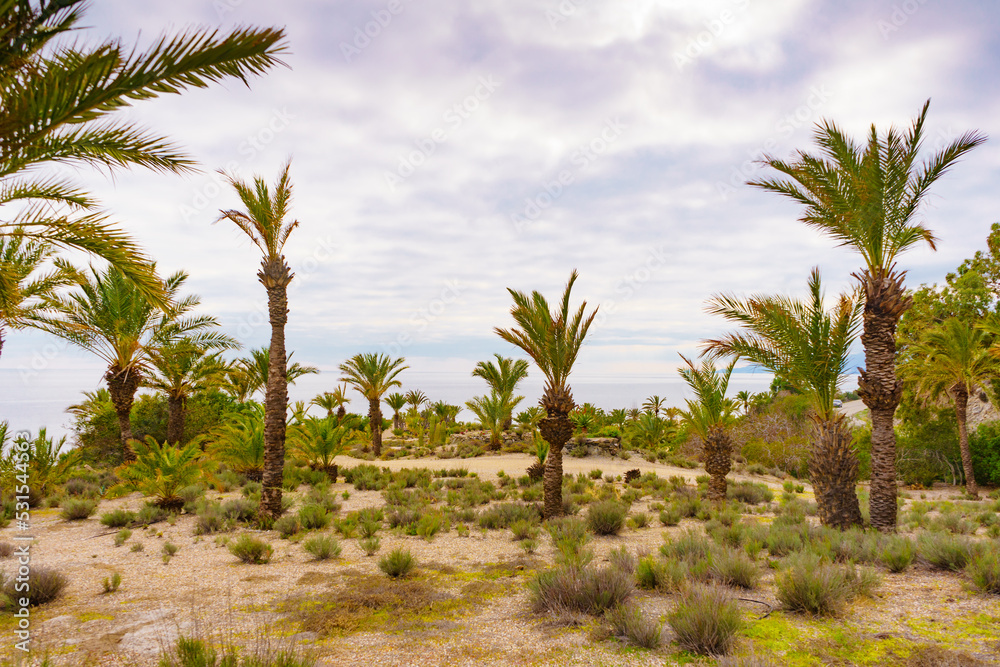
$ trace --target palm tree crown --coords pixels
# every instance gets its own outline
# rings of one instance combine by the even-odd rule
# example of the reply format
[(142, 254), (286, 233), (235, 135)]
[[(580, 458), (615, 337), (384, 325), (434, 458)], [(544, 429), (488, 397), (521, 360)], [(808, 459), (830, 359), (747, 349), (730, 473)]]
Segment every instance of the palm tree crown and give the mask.
[(376, 455), (381, 455), (381, 437), (382, 431), (380, 402), (384, 394), (393, 387), (401, 386), (401, 382), (395, 378), (406, 368), (403, 358), (390, 359), (389, 355), (372, 353), (360, 353), (341, 364), (339, 368), (344, 375), (341, 380), (347, 382), (369, 400), (369, 419), (371, 431), (371, 441)]

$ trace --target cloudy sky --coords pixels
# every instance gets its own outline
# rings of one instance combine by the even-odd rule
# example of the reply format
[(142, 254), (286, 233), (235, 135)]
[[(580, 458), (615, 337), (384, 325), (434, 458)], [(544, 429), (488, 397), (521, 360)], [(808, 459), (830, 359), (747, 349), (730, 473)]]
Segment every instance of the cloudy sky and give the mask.
[[(781, 0), (481, 0), (474, 3), (408, 0), (339, 1), (183, 0), (167, 3), (93, 0), (80, 39), (115, 36), (140, 45), (189, 27), (284, 26), (288, 32), (286, 64), (245, 86), (232, 82), (140, 104), (126, 113), (135, 121), (170, 136), (204, 167), (201, 173), (182, 177), (135, 171), (108, 176), (82, 170), (77, 176), (156, 258), (163, 273), (186, 269), (189, 289), (248, 347), (267, 343), (263, 289), (255, 277), (260, 255), (233, 226), (212, 221), (238, 201), (215, 170), (272, 181), (289, 157), (295, 190), (294, 216), (302, 223), (285, 248), (296, 275), (291, 288), (288, 344), (299, 360), (324, 368), (323, 383), (334, 385), (337, 364), (358, 351), (405, 356), (413, 372), (466, 378), (477, 360), (517, 352), (491, 331), (510, 324), (508, 287), (558, 295), (574, 267), (581, 273), (573, 295), (601, 308), (575, 374), (585, 381), (661, 381), (674, 377), (679, 353), (696, 354), (700, 340), (725, 330), (724, 323), (703, 313), (705, 299), (718, 292), (803, 293), (809, 268), (820, 266), (829, 295), (848, 288), (859, 258), (797, 222), (797, 206), (743, 184), (762, 173), (754, 159), (810, 148), (814, 122), (828, 117), (858, 136), (871, 126), (907, 125), (931, 97), (926, 147), (931, 151), (972, 128), (1000, 138), (999, 6), (988, 2)], [(995, 139), (975, 151), (935, 186), (922, 216), (939, 237), (938, 251), (914, 249), (901, 260), (911, 286), (937, 281), (982, 246), (995, 212), (1000, 143)], [(100, 379), (99, 363), (36, 334), (17, 332), (4, 348), (2, 367), (22, 370), (7, 392), (45, 385), (61, 369), (92, 369), (92, 390)]]

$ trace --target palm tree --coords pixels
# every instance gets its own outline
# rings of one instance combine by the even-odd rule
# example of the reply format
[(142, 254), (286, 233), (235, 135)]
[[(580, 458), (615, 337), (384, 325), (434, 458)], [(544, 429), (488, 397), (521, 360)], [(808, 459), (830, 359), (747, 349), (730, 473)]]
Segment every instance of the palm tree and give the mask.
[(167, 279), (162, 290), (169, 304), (166, 310), (159, 309), (136, 284), (111, 265), (103, 274), (92, 268), (90, 276), (82, 280), (78, 289), (66, 295), (50, 298), (49, 303), (55, 315), (38, 318), (36, 326), (99, 356), (109, 367), (104, 377), (118, 418), (125, 460), (133, 460), (130, 414), (135, 395), (149, 367), (151, 352), (157, 347), (186, 336), (196, 345), (208, 347), (222, 345), (231, 338), (205, 329), (218, 326), (218, 322), (211, 316), (184, 316), (200, 304), (198, 296), (189, 296), (177, 302), (177, 293), (188, 277), (185, 272), (177, 272)]
[[(19, 329), (30, 325), (33, 319), (46, 311), (46, 298), (53, 294), (58, 288), (75, 284), (81, 275), (73, 266), (55, 256), (55, 250), (51, 245), (25, 238), (24, 234), (19, 231), (7, 236), (0, 236), (0, 353), (3, 346), (5, 328)], [(44, 271), (43, 266), (51, 260), (53, 265), (49, 270)]]
[(307, 462), (311, 469), (324, 471), (331, 481), (335, 482), (338, 475), (338, 467), (335, 462), (335, 457), (344, 454), (350, 446), (357, 424), (352, 421), (338, 423), (331, 415), (321, 419), (315, 418), (306, 419), (291, 429), (290, 438), (295, 452)]
[(638, 408), (634, 407), (627, 410), (627, 416), (630, 421), (636, 421), (640, 418), (641, 412)]
[(382, 428), (382, 419), (380, 404), (383, 395), (390, 389), (402, 385), (395, 378), (409, 366), (403, 365), (405, 360), (401, 358), (391, 360), (388, 355), (372, 353), (365, 354), (359, 353), (340, 365), (339, 368), (344, 375), (341, 379), (351, 385), (369, 401), (369, 418), (371, 430), (371, 443), (376, 456), (381, 456)]
[(421, 390), (410, 390), (405, 395), (407, 404), (411, 406), (411, 411), (417, 413), (422, 405), (428, 402), (427, 396)]
[[(953, 402), (958, 424), (960, 451), (968, 496), (978, 497), (978, 487), (975, 479), (968, 436), (967, 411), (969, 397), (977, 387), (985, 385), (992, 379), (1000, 376), (1000, 358), (996, 353), (997, 348), (990, 346), (990, 333), (963, 318), (949, 317), (937, 326), (925, 332), (919, 340), (913, 342), (908, 350), (908, 361), (901, 366), (901, 375), (916, 385), (916, 391), (926, 399), (936, 400), (947, 393)], [(1000, 332), (994, 323), (992, 334)]]
[(219, 220), (229, 220), (248, 236), (262, 253), (261, 266), (257, 276), (267, 293), (271, 337), (268, 352), (268, 368), (265, 398), (265, 468), (260, 508), (260, 517), (273, 520), (282, 514), (281, 497), (284, 461), (285, 455), (286, 413), (288, 405), (288, 373), (284, 332), (288, 314), (287, 288), (293, 276), (283, 254), (284, 246), (293, 230), (299, 225), (299, 221), (286, 221), (292, 198), (292, 186), (289, 176), (290, 163), (286, 163), (272, 191), (261, 177), (255, 177), (252, 184), (241, 181), (230, 175), (225, 175), (246, 210), (222, 210)]
[(217, 386), (224, 381), (226, 365), (217, 354), (208, 354), (207, 349), (230, 349), (239, 345), (234, 339), (222, 336), (210, 346), (196, 343), (187, 337), (157, 345), (150, 351), (148, 371), (142, 385), (160, 391), (167, 395), (168, 405), (167, 434), (166, 443), (177, 446), (183, 439), (187, 399), (194, 393)]
[(842, 295), (831, 312), (824, 311), (822, 288), (818, 269), (813, 269), (808, 282), (809, 299), (805, 302), (783, 297), (756, 295), (746, 300), (724, 295), (713, 297), (709, 302), (709, 312), (742, 326), (742, 330), (705, 343), (705, 352), (712, 357), (728, 356), (745, 359), (766, 368), (806, 396), (812, 408), (815, 432), (809, 465), (821, 523), (843, 529), (863, 524), (856, 492), (858, 461), (852, 442), (851, 431), (844, 416), (834, 408), (834, 400), (847, 367), (849, 354), (859, 326), (860, 304)]
[(335, 388), (333, 392), (331, 392), (332, 400), (337, 409), (336, 414), (338, 422), (343, 421), (347, 414), (346, 410), (344, 406), (351, 401), (347, 396), (348, 386), (346, 383)]
[(720, 375), (711, 361), (706, 360), (697, 368), (692, 361), (681, 355), (688, 367), (677, 369), (681, 376), (695, 394), (695, 400), (686, 399), (687, 410), (682, 411), (682, 415), (693, 431), (704, 442), (705, 469), (710, 476), (708, 498), (720, 502), (725, 500), (727, 488), (726, 476), (731, 468), (732, 458), (731, 453), (732, 443), (728, 428), (733, 420), (734, 403), (725, 397), (730, 377), (737, 362), (733, 361)]
[(931, 185), (965, 154), (985, 141), (985, 136), (975, 132), (966, 133), (920, 164), (917, 159), (923, 136), (923, 128), (930, 100), (905, 134), (893, 127), (880, 136), (873, 124), (864, 145), (857, 144), (830, 121), (821, 122), (813, 135), (820, 150), (818, 156), (799, 151), (791, 163), (766, 155), (763, 161), (786, 178), (754, 180), (750, 184), (785, 196), (806, 207), (799, 221), (819, 230), (861, 254), (865, 265), (855, 274), (865, 295), (862, 342), (865, 350), (865, 368), (860, 370), (858, 393), (869, 410), (872, 421), (872, 474), (870, 504), (872, 525), (885, 532), (896, 529), (896, 451), (893, 418), (903, 390), (896, 376), (895, 330), (900, 318), (913, 302), (903, 287), (904, 272), (896, 271), (897, 256), (923, 241), (934, 249), (934, 234), (915, 220)]
[[(244, 375), (249, 392), (248, 397), (267, 387), (270, 359), (270, 350), (268, 346), (251, 350), (249, 356), (236, 361), (236, 365)], [(289, 352), (286, 356), (287, 368), (286, 372), (287, 384), (292, 386), (299, 377), (309, 374), (319, 374), (319, 369), (312, 366), (305, 366), (291, 360), (295, 352)]]
[(215, 458), (237, 473), (252, 481), (261, 482), (265, 463), (265, 417), (263, 408), (259, 404), (253, 403), (230, 415), (224, 423), (210, 432), (207, 436), (197, 437), (199, 443), (208, 440), (207, 450)]
[(642, 406), (643, 410), (648, 412), (652, 412), (655, 417), (659, 419), (659, 412), (664, 409), (665, 399), (657, 395), (653, 395), (644, 402)]
[(403, 426), (402, 419), (400, 413), (407, 403), (405, 395), (398, 392), (394, 392), (385, 397), (385, 402), (393, 411), (393, 429), (397, 429), (402, 430)]
[(528, 376), (529, 363), (523, 359), (506, 358), (495, 352), (496, 364), (491, 361), (479, 361), (472, 373), (473, 377), (479, 377), (485, 380), (491, 388), (506, 404), (506, 415), (503, 421), (503, 430), (509, 430), (512, 422), (512, 412), (523, 397), (514, 400), (514, 393), (519, 383)]
[(331, 392), (324, 392), (314, 397), (310, 402), (311, 405), (314, 405), (326, 411), (326, 416), (332, 418), (337, 405)]
[(752, 393), (746, 390), (742, 390), (736, 393), (735, 399), (738, 403), (743, 414), (745, 415), (749, 414), (750, 406), (753, 401), (753, 397)]
[(608, 422), (621, 430), (625, 429), (625, 425), (627, 418), (627, 414), (625, 408), (619, 408), (611, 411), (608, 417)]
[(473, 412), (483, 428), (490, 432), (490, 449), (499, 450), (501, 446), (501, 435), (508, 412), (507, 408), (508, 402), (505, 397), (494, 391), (487, 396), (476, 397), (466, 402), (466, 406)]
[(0, 131), (0, 205), (19, 206), (18, 212), (2, 216), (0, 238), (13, 233), (64, 248), (80, 249), (102, 257), (136, 282), (157, 305), (165, 306), (162, 286), (149, 261), (122, 229), (110, 224), (87, 193), (65, 178), (41, 175), (45, 166), (55, 163), (104, 167), (109, 170), (136, 165), (169, 172), (189, 172), (195, 164), (164, 137), (157, 136), (114, 114), (138, 100), (198, 87), (230, 77), (246, 82), (248, 75), (256, 75), (281, 62), (276, 58), (283, 50), (284, 30), (241, 28), (225, 36), (213, 31), (190, 31), (171, 38), (162, 37), (143, 53), (112, 38), (86, 48), (76, 35), (86, 3), (81, 0), (1, 0), (0, 15), (0, 103), (4, 119)]
[(511, 313), (518, 328), (494, 330), (502, 339), (518, 347), (532, 358), (547, 380), (540, 404), (547, 414), (539, 423), (539, 429), (549, 448), (543, 482), (545, 518), (553, 518), (563, 514), (562, 495), (562, 448), (572, 435), (573, 426), (568, 416), (575, 406), (568, 378), (581, 346), (597, 312), (596, 308), (585, 317), (586, 301), (582, 303), (576, 313), (570, 313), (569, 301), (572, 287), (578, 276), (575, 269), (570, 277), (557, 310), (550, 311), (549, 305), (541, 293), (535, 291), (530, 295), (508, 288), (514, 303)]

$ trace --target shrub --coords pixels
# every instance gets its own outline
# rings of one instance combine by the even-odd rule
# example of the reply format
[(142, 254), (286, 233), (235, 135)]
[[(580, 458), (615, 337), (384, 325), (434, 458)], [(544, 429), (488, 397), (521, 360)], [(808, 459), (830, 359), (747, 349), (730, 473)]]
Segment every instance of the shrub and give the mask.
[(528, 539), (533, 539), (537, 538), (539, 532), (539, 528), (537, 524), (524, 520), (519, 520), (510, 524), (509, 526), (515, 540), (520, 541)]
[(273, 527), (281, 536), (286, 539), (300, 532), (302, 529), (299, 516), (294, 514), (287, 514), (280, 517), (274, 522)]
[(199, 535), (204, 534), (209, 534), (227, 529), (229, 525), (223, 515), (221, 507), (218, 504), (213, 503), (203, 505), (198, 514), (195, 524), (195, 534)]
[(757, 585), (761, 575), (761, 571), (755, 562), (742, 551), (734, 549), (722, 549), (713, 555), (709, 569), (711, 576), (722, 584), (745, 589), (754, 589)]
[(91, 500), (69, 497), (61, 503), (62, 510), (60, 516), (67, 521), (83, 520), (91, 516), (96, 511), (97, 501)]
[(605, 614), (605, 619), (611, 627), (615, 636), (627, 638), (631, 643), (641, 647), (650, 649), (657, 648), (661, 642), (661, 629), (660, 624), (645, 617), (637, 606), (633, 604), (619, 604), (608, 610)]
[(535, 611), (580, 612), (598, 615), (619, 604), (626, 602), (634, 592), (634, 586), (631, 575), (614, 567), (594, 568), (562, 566), (542, 572), (528, 584)]
[(626, 547), (623, 545), (617, 549), (612, 550), (609, 554), (608, 559), (611, 567), (618, 569), (629, 574), (634, 574), (636, 566), (636, 557), (630, 553)]
[(136, 515), (134, 522), (135, 525), (146, 526), (166, 520), (169, 515), (168, 511), (153, 504), (145, 504)]
[(0, 558), (7, 558), (11, 557), (14, 552), (14, 545), (8, 542), (0, 542)]
[(727, 499), (740, 501), (750, 505), (756, 505), (771, 502), (774, 497), (774, 493), (766, 484), (758, 482), (741, 481), (732, 483), (727, 486)]
[(110, 528), (121, 528), (126, 527), (133, 523), (136, 519), (136, 513), (119, 508), (102, 514), (100, 518), (100, 523)]
[(671, 506), (660, 511), (659, 516), (661, 523), (665, 526), (673, 526), (678, 525), (682, 517), (680, 509), (675, 505), (671, 505)]
[(161, 550), (162, 554), (168, 556), (172, 556), (176, 554), (179, 549), (179, 547), (171, 542), (167, 541), (169, 542), (164, 543)]
[(339, 557), (342, 551), (342, 548), (336, 539), (331, 535), (314, 535), (303, 542), (303, 549), (317, 560), (324, 560)]
[(102, 582), (103, 594), (109, 594), (117, 591), (120, 586), (121, 580), (121, 575), (119, 572), (115, 572), (109, 577), (105, 577)]
[(905, 571), (912, 563), (916, 554), (916, 548), (912, 540), (904, 536), (894, 535), (889, 538), (882, 550), (880, 554), (880, 561), (888, 568), (890, 572), (897, 573)]
[(556, 562), (563, 565), (570, 565), (580, 567), (586, 566), (593, 558), (593, 551), (585, 547), (590, 540), (585, 521), (574, 517), (564, 517), (546, 522), (546, 527), (557, 551)]
[(1000, 556), (994, 548), (975, 555), (966, 567), (965, 571), (975, 588), (984, 593), (1000, 594)]
[(116, 535), (114, 539), (114, 544), (117, 548), (121, 546), (132, 536), (132, 531), (129, 529), (121, 529)]
[(59, 572), (53, 568), (40, 565), (32, 565), (29, 571), (27, 582), (29, 590), (19, 591), (14, 588), (18, 582), (13, 579), (4, 582), (2, 593), (10, 603), (21, 598), (27, 598), (29, 606), (37, 606), (54, 600), (59, 597), (69, 581)]
[(736, 635), (743, 626), (743, 620), (737, 603), (725, 589), (709, 586), (694, 586), (684, 596), (673, 612), (668, 617), (668, 621), (676, 636), (678, 643), (683, 649), (703, 655), (724, 655), (730, 652), (735, 642)]
[(650, 516), (644, 512), (637, 512), (628, 517), (628, 525), (634, 529), (644, 528), (648, 526), (650, 522)]
[(616, 535), (620, 533), (624, 525), (628, 510), (627, 506), (614, 500), (608, 500), (595, 503), (589, 507), (587, 515), (587, 524), (591, 531), (598, 535)]
[(936, 532), (922, 534), (918, 540), (918, 550), (922, 558), (926, 560), (933, 568), (952, 571), (960, 571), (967, 566), (972, 557), (973, 548), (968, 539), (947, 533)]
[(380, 538), (376, 535), (363, 538), (358, 540), (358, 545), (367, 556), (372, 556), (380, 549)]
[(766, 538), (765, 545), (772, 557), (780, 558), (796, 551), (802, 550), (805, 546), (802, 539), (801, 533), (795, 528), (774, 523), (771, 527)]
[(224, 503), (221, 507), (221, 512), (223, 517), (233, 522), (250, 522), (256, 517), (257, 509), (255, 505), (248, 500), (243, 498), (235, 498)]
[(677, 591), (681, 589), (688, 578), (688, 568), (685, 562), (674, 559), (667, 560), (657, 559), (652, 556), (646, 556), (637, 561), (635, 573), (636, 581), (639, 587), (645, 589), (655, 589), (665, 591)]
[(827, 616), (836, 616), (840, 614), (851, 593), (844, 571), (840, 568), (823, 562), (818, 557), (808, 554), (802, 554), (790, 560), (789, 567), (775, 576), (776, 595), (785, 610)]
[(659, 548), (663, 557), (689, 561), (706, 561), (711, 557), (712, 545), (703, 535), (693, 531), (686, 531), (672, 539), (664, 533), (664, 544)]
[(538, 524), (542, 518), (537, 506), (518, 503), (502, 503), (490, 507), (480, 513), (478, 521), (480, 527), (490, 529), (508, 528), (513, 522), (521, 520)]
[(381, 571), (392, 578), (398, 578), (407, 576), (416, 566), (416, 562), (410, 551), (402, 548), (398, 547), (379, 559), (378, 565)]
[(229, 542), (228, 547), (229, 551), (240, 560), (245, 563), (254, 564), (263, 564), (268, 563), (273, 553), (273, 549), (270, 544), (249, 534), (244, 533), (234, 540)]
[(307, 530), (322, 529), (329, 525), (331, 517), (327, 511), (322, 505), (314, 504), (304, 505), (299, 511), (298, 514), (299, 521), (303, 529)]

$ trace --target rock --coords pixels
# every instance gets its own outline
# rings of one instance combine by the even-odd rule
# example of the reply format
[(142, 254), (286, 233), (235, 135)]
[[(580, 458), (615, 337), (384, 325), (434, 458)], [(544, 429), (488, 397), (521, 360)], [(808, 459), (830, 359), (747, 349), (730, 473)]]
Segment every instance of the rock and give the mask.
[(193, 626), (191, 621), (179, 622), (173, 619), (171, 614), (165, 610), (143, 613), (128, 624), (128, 628), (121, 637), (118, 645), (118, 649), (146, 657), (155, 657), (160, 655), (164, 648), (172, 648), (181, 634), (189, 633)]

